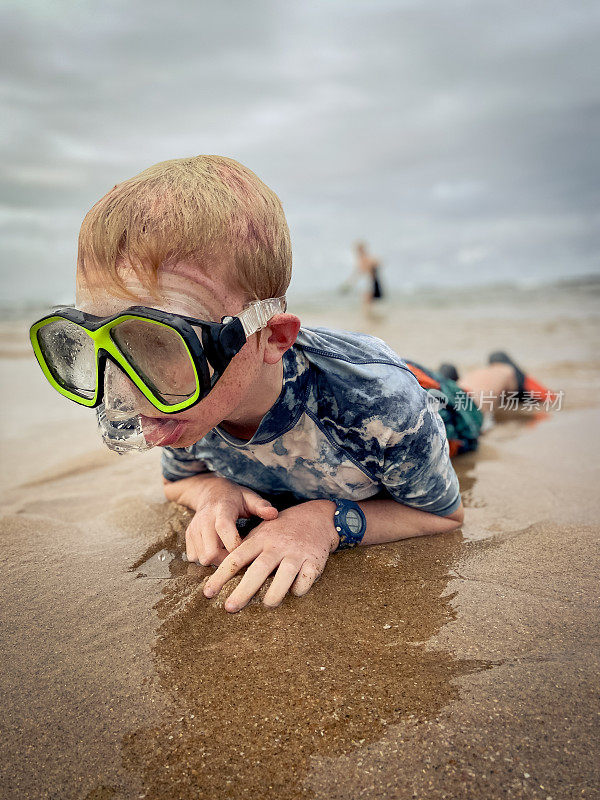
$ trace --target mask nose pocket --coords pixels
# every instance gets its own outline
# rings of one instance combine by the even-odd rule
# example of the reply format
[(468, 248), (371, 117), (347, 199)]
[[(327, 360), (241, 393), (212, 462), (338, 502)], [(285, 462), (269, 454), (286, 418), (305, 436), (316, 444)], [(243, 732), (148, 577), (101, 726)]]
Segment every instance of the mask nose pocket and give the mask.
[(148, 450), (153, 445), (145, 440), (141, 415), (150, 409), (150, 413), (154, 413), (150, 404), (119, 366), (107, 359), (104, 370), (104, 401), (96, 410), (98, 424), (102, 439), (108, 448), (121, 454), (134, 451)]
[(151, 415), (156, 413), (152, 406), (122, 370), (115, 364), (107, 359), (104, 371), (104, 402), (107, 419), (114, 421), (125, 420), (141, 413), (147, 412)]

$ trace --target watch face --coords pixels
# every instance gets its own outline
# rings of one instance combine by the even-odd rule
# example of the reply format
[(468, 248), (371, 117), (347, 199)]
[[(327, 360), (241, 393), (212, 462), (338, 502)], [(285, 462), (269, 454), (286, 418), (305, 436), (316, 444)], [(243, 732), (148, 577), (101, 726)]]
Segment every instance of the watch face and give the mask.
[(353, 534), (357, 534), (361, 531), (363, 522), (360, 514), (353, 508), (347, 509), (345, 522), (348, 528)]

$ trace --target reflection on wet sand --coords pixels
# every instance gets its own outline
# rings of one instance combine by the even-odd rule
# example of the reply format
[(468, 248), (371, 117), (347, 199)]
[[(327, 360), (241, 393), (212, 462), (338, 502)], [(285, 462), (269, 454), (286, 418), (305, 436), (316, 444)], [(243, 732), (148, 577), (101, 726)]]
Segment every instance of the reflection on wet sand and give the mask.
[[(450, 572), (462, 551), (460, 534), (345, 553), (331, 558), (322, 579), (305, 599), (289, 599), (274, 613), (255, 603), (237, 615), (227, 615), (222, 608), (223, 596), (209, 602), (202, 596), (200, 577), (210, 571), (187, 564), (188, 573), (167, 580), (156, 610), (162, 620), (154, 653), (161, 687), (171, 704), (170, 714), (159, 726), (143, 728), (123, 740), (124, 766), (141, 774), (146, 798), (197, 797), (199, 792), (210, 798), (264, 797), (267, 791), (278, 798), (300, 797), (309, 761), (314, 754), (342, 755), (379, 738), (387, 727), (403, 719), (429, 717), (457, 697), (453, 678), (485, 668), (485, 662), (455, 659), (447, 650), (429, 651), (424, 643), (452, 618), (451, 595), (445, 594)], [(185, 563), (175, 556), (168, 568), (179, 574)], [(151, 574), (168, 561), (167, 548), (162, 562), (150, 564)], [(186, 516), (182, 514), (178, 541), (181, 547)], [(148, 562), (138, 568), (144, 575)]]

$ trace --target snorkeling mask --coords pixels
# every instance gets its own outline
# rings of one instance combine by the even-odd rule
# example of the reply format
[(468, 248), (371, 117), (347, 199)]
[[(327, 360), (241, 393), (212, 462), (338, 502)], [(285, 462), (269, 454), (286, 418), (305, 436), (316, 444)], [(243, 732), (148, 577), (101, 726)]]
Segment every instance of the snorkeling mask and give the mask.
[(70, 307), (60, 309), (34, 323), (29, 332), (35, 355), (48, 381), (60, 394), (81, 405), (96, 409), (102, 438), (107, 445), (118, 452), (147, 449), (153, 445), (146, 442), (140, 417), (128, 404), (103, 402), (107, 360), (117, 366), (161, 414), (173, 414), (189, 409), (206, 397), (250, 335), (265, 327), (273, 316), (286, 310), (285, 296), (252, 302), (236, 316), (223, 318), (219, 324), (142, 306), (133, 306), (111, 317), (98, 317)]

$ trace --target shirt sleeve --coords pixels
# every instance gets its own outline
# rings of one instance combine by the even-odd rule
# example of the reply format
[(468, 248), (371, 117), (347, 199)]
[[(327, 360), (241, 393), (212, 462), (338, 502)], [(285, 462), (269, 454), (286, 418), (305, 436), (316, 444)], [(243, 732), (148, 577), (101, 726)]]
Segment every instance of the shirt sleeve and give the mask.
[(197, 458), (189, 449), (165, 447), (162, 449), (161, 464), (163, 477), (169, 481), (175, 481), (190, 477), (194, 475), (209, 472), (209, 468), (203, 460)]
[(388, 493), (400, 503), (441, 516), (449, 516), (460, 506), (461, 501), (458, 480), (450, 459), (445, 427), (435, 407), (429, 403), (427, 393), (419, 387), (404, 406), (401, 426), (393, 426), (384, 451), (384, 460), (381, 481)]

